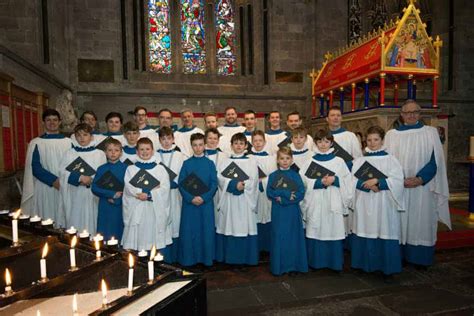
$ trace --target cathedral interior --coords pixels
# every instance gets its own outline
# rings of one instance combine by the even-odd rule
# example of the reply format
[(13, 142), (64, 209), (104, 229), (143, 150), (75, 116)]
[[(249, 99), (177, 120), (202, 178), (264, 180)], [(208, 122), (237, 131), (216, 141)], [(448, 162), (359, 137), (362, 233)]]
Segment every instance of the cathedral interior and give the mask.
[[(109, 0), (0, 0), (0, 99), (3, 133), (0, 138), (0, 207), (7, 209), (18, 207), (27, 144), (42, 131), (38, 113), (48, 107), (59, 109), (63, 118), (64, 133), (70, 132), (82, 112), (89, 110), (97, 113), (100, 130), (105, 131), (105, 116), (112, 111), (120, 112), (128, 122), (132, 117), (132, 110), (137, 106), (146, 106), (152, 124), (160, 108), (172, 109), (175, 123), (180, 125), (179, 114), (183, 108), (192, 108), (199, 126), (206, 111), (223, 114), (225, 107), (232, 106), (242, 113), (251, 108), (263, 117), (271, 111), (280, 111), (284, 116), (293, 111), (301, 113), (305, 127), (313, 133), (325, 123), (324, 109), (329, 102), (342, 106), (346, 128), (363, 133), (371, 123), (377, 122), (388, 129), (396, 119), (397, 103), (413, 97), (413, 85), (417, 86), (415, 99), (425, 110), (425, 120), (441, 129), (446, 158), (453, 226), (461, 234), (437, 245), (436, 264), (427, 271), (408, 268), (389, 285), (373, 275), (352, 272), (348, 266), (342, 275), (327, 271), (312, 271), (305, 276), (289, 277), (273, 277), (268, 271), (268, 258), (244, 272), (219, 265), (204, 273), (207, 280), (207, 314), (212, 315), (256, 314), (267, 315), (312, 315), (316, 314), (383, 315), (413, 314), (466, 315), (474, 313), (473, 233), (466, 242), (463, 236), (474, 227), (467, 222), (468, 198), (473, 172), (469, 144), (474, 131), (474, 31), (472, 2), (465, 0), (436, 1), (432, 0), (234, 0), (230, 1), (200, 0), (201, 18), (196, 25), (180, 2), (192, 3), (187, 1)], [(380, 76), (371, 81), (364, 100), (364, 76), (355, 86), (355, 98), (351, 99), (351, 82), (315, 93), (314, 81), (327, 64), (398, 24), (410, 2), (415, 5), (425, 31), (438, 56), (437, 74), (431, 77), (408, 78), (408, 73), (397, 75), (400, 82), (387, 79), (385, 101), (380, 100)], [(437, 104), (433, 104), (433, 77), (437, 83)], [(147, 271), (143, 270), (140, 277), (145, 280)], [(439, 235), (448, 229), (440, 226)]]

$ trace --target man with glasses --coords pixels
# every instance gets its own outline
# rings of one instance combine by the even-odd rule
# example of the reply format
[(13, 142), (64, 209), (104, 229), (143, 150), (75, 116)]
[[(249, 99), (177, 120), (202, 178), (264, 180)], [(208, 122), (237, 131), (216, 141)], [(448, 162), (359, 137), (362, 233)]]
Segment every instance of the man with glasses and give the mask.
[(154, 149), (156, 151), (159, 147), (159, 140), (158, 135), (155, 130), (155, 129), (148, 125), (147, 114), (147, 109), (143, 106), (136, 106), (133, 112), (134, 116), (134, 119), (138, 126), (140, 130), (140, 138), (148, 138), (152, 141)]
[(401, 205), (400, 209), (407, 210), (401, 213), (403, 254), (404, 260), (418, 268), (425, 269), (433, 264), (434, 253), (437, 234), (437, 220), (441, 221), (450, 228), (451, 226), (448, 204), (449, 192), (443, 148), (436, 128), (424, 125), (420, 120), (421, 107), (413, 100), (407, 100), (401, 108), (401, 116), (403, 123), (398, 127), (387, 132), (385, 139), (385, 144), (387, 151), (395, 156), (400, 162), (403, 168), (405, 178), (404, 182), (406, 206)]

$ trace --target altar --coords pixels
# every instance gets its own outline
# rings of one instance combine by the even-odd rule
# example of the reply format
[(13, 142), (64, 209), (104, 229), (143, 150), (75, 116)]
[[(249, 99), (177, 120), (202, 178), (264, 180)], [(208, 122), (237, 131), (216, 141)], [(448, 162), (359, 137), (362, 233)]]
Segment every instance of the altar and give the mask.
[(382, 28), (369, 33), (352, 45), (344, 47), (333, 53), (328, 52), (320, 70), (311, 72), (312, 84), (311, 132), (313, 132), (327, 125), (325, 120), (330, 106), (339, 106), (344, 117), (342, 125), (362, 137), (369, 126), (378, 125), (388, 130), (401, 123), (399, 116), (400, 108), (405, 100), (410, 99), (417, 101), (422, 108), (421, 118), (425, 124), (437, 127), (447, 153), (447, 116), (441, 114), (438, 103), (438, 82), (440, 74), (440, 49), (442, 42), (438, 35), (435, 39), (428, 35), (425, 23), (421, 20), (419, 11), (412, 0), (404, 10), (402, 18), (388, 23)]

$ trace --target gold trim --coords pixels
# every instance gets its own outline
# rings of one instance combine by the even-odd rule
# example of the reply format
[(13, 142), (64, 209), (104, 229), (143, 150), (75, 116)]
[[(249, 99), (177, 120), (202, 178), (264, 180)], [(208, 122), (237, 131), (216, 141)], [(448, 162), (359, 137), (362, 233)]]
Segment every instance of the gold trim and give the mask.
[[(415, 16), (418, 23), (422, 25), (426, 24), (420, 19), (419, 12), (414, 5), (415, 1), (410, 0), (410, 4), (405, 8), (403, 10), (404, 14), (402, 18), (397, 24), (397, 29), (392, 33), (391, 38), (388, 44), (385, 49), (384, 55), (386, 55), (393, 46), (395, 40), (400, 32), (402, 27), (405, 23), (412, 11), (413, 11)], [(428, 40), (430, 52), (435, 54), (435, 68), (438, 73), (439, 71), (439, 55), (435, 49), (432, 42)], [(426, 27), (423, 27), (422, 30), (424, 36), (428, 39), (430, 38), (426, 31)], [(383, 64), (385, 65), (385, 59), (382, 60)], [(440, 39), (438, 35), (437, 40)], [(442, 46), (442, 40), (440, 44)], [(396, 68), (395, 66), (390, 68)]]

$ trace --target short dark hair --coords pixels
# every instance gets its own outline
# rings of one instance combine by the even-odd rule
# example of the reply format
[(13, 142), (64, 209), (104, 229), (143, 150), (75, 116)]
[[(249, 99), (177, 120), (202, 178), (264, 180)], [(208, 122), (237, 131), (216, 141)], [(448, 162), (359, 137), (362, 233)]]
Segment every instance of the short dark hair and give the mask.
[(334, 138), (331, 132), (327, 129), (321, 129), (317, 131), (314, 136), (314, 142), (319, 141), (323, 139), (326, 139), (332, 142), (334, 142)]
[(162, 108), (164, 109), (160, 109), (158, 113), (158, 117), (159, 116), (164, 112), (168, 112), (172, 115), (173, 114), (171, 110), (167, 108)]
[(138, 149), (140, 145), (149, 145), (154, 149), (153, 143), (149, 138), (145, 137), (144, 138), (140, 138), (137, 142), (136, 147)]
[(236, 107), (232, 106), (227, 106), (224, 111), (224, 114), (227, 113), (228, 110), (233, 109), (236, 113), (237, 111)]
[(61, 118), (60, 114), (57, 110), (49, 108), (43, 111), (42, 116), (43, 123), (47, 117), (50, 116), (54, 116), (58, 117), (59, 120), (61, 120)]
[(256, 112), (252, 110), (246, 110), (244, 113), (244, 115), (253, 114), (255, 116), (256, 116)]
[(291, 131), (291, 135), (292, 137), (296, 135), (300, 135), (307, 136), (307, 134), (308, 134), (306, 129), (302, 127), (298, 127), (296, 128)]
[(210, 135), (210, 133), (218, 135), (218, 137), (221, 137), (222, 136), (218, 130), (217, 128), (210, 128), (206, 130), (204, 135), (205, 135), (206, 140), (209, 133)]
[(85, 123), (79, 123), (79, 124), (75, 126), (74, 131), (75, 136), (77, 134), (81, 131), (84, 132), (91, 134), (93, 130), (91, 126)]
[(105, 122), (108, 122), (109, 119), (114, 118), (119, 118), (121, 125), (123, 122), (123, 118), (121, 114), (117, 112), (110, 112), (110, 114), (109, 112), (105, 118)]
[(144, 110), (146, 114), (147, 113), (148, 113), (147, 109), (143, 106), (136, 106), (133, 111), (133, 114), (136, 115), (139, 110)]
[(84, 122), (85, 116), (86, 115), (92, 115), (97, 122), (97, 119), (98, 121), (97, 116), (93, 111), (86, 110), (88, 111), (84, 111), (80, 117), (80, 122)]
[(210, 117), (212, 116), (217, 118), (217, 114), (213, 112), (207, 112), (206, 114), (205, 112), (204, 119), (207, 119), (205, 118)]
[(120, 141), (114, 138), (110, 137), (110, 138), (106, 140), (105, 145), (106, 150), (108, 147), (108, 146), (112, 145), (119, 146), (122, 151), (122, 145)]
[(289, 113), (288, 113), (286, 117), (287, 117), (287, 121), (289, 117), (289, 116), (294, 115), (298, 115), (298, 116), (301, 120), (301, 116), (299, 112), (297, 111), (293, 111)]
[(170, 135), (174, 137), (174, 133), (171, 127), (164, 126), (159, 129), (158, 134), (160, 139), (166, 136), (170, 136)]
[(384, 139), (385, 135), (385, 130), (379, 126), (372, 126), (368, 128), (366, 133), (367, 137), (369, 134), (378, 134), (382, 140)]
[(123, 131), (124, 133), (132, 131), (139, 131), (139, 127), (137, 123), (133, 121), (127, 121), (123, 126)]
[(339, 111), (342, 115), (342, 111), (340, 107), (336, 105), (332, 105), (334, 106), (330, 106), (328, 111), (328, 115), (331, 111), (334, 111), (332, 110)]
[(266, 139), (265, 136), (265, 132), (261, 130), (257, 130), (253, 131), (251, 136), (252, 140), (255, 136), (260, 136), (264, 138), (265, 139)]
[(202, 140), (205, 141), (205, 136), (203, 134), (199, 133), (196, 133), (192, 134), (190, 138), (190, 141), (191, 145), (194, 141), (198, 140)]
[(272, 111), (270, 111), (268, 115), (268, 119), (271, 115), (271, 114), (276, 113), (278, 114), (280, 119), (281, 119), (281, 115), (280, 111), (274, 110)]
[(232, 144), (237, 141), (243, 141), (246, 145), (247, 143), (247, 139), (244, 133), (238, 133), (234, 134), (231, 138), (231, 144)]

